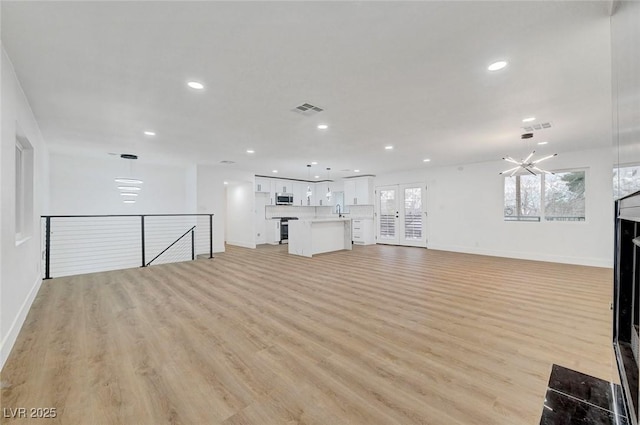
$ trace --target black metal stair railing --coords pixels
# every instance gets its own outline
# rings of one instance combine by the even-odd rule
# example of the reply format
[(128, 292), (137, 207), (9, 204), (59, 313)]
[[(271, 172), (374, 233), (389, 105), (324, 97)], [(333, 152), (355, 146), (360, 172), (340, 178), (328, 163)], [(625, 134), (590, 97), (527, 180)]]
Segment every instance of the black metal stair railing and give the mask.
[(188, 230), (177, 239), (164, 249), (150, 261), (145, 266), (150, 266), (153, 262), (184, 238), (187, 234), (191, 233), (191, 260), (195, 260), (195, 255), (194, 230), (197, 226), (194, 226)]
[[(136, 267), (145, 267), (162, 263), (193, 260), (204, 257), (213, 258), (213, 214), (148, 214), (146, 215), (74, 215), (42, 216), (43, 266), (45, 279), (87, 273)], [(190, 244), (187, 236), (191, 233)], [(146, 260), (153, 255), (153, 260)]]

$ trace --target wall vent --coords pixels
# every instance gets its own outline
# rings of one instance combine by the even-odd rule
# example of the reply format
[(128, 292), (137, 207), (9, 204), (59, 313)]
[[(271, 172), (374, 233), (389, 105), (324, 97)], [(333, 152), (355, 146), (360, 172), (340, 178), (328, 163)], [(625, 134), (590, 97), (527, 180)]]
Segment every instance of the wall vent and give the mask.
[(324, 109), (309, 103), (304, 103), (300, 105), (293, 108), (292, 111), (298, 113), (302, 115), (309, 116), (314, 115), (318, 113), (323, 111)]
[(236, 161), (227, 160), (223, 160), (219, 162), (222, 164), (234, 164), (235, 162)]
[(522, 127), (525, 131), (530, 132), (538, 130), (548, 129), (551, 128), (551, 123), (547, 122), (543, 123), (537, 124)]

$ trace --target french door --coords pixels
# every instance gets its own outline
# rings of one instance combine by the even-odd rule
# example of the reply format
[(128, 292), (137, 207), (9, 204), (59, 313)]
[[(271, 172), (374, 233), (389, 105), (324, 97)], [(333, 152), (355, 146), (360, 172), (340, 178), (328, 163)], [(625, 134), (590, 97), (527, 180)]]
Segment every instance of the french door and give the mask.
[(377, 243), (413, 246), (426, 247), (426, 184), (409, 184), (403, 185), (384, 186), (376, 188), (377, 220)]

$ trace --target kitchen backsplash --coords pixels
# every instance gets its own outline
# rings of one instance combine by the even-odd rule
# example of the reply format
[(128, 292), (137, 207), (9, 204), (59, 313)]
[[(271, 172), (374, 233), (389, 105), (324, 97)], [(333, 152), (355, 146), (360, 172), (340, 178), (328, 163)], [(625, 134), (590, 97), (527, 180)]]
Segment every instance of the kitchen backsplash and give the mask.
[[(331, 217), (337, 214), (333, 207), (327, 206), (285, 206), (281, 205), (273, 206), (270, 205), (265, 207), (265, 218), (270, 219), (276, 217), (293, 217), (302, 218), (325, 217)], [(353, 206), (349, 206), (349, 211), (344, 215), (349, 218), (356, 218), (360, 219), (367, 218), (373, 218), (374, 214), (374, 205), (355, 205)]]
[(348, 207), (349, 210), (347, 216), (353, 218), (363, 219), (368, 218), (374, 218), (374, 205), (353, 205)]

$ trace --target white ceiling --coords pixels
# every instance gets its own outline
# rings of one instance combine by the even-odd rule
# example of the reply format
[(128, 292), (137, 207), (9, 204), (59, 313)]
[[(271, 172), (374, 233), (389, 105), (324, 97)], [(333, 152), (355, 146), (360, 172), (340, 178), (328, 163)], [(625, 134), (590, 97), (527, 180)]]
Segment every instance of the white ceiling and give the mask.
[[(611, 69), (609, 19), (607, 2), (478, 2), (55, 2), (2, 2), (2, 40), (51, 150), (90, 155), (126, 152), (137, 153), (142, 160), (211, 163), (236, 160), (234, 167), (268, 175), (276, 168), (280, 177), (307, 178), (307, 163), (318, 161), (312, 172), (326, 177), (325, 167), (332, 167), (332, 178), (353, 174), (353, 168), (368, 174), (499, 159), (506, 154), (522, 157), (534, 145), (541, 154), (611, 146)], [(532, 143), (520, 141), (522, 118), (532, 115), (554, 127), (536, 133)], [(291, 109), (307, 101), (326, 110), (310, 118), (295, 113)], [(489, 73), (486, 66), (501, 58), (510, 62), (503, 71)], [(186, 87), (187, 80), (202, 81), (207, 88), (200, 93)], [(324, 132), (315, 127), (321, 122), (331, 126)], [(144, 136), (143, 130), (155, 130), (156, 137)], [(537, 146), (537, 141), (549, 141), (547, 146)], [(393, 151), (383, 149), (391, 143)]]

